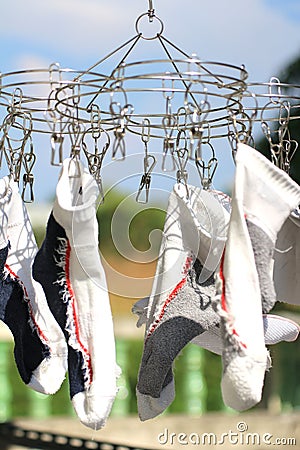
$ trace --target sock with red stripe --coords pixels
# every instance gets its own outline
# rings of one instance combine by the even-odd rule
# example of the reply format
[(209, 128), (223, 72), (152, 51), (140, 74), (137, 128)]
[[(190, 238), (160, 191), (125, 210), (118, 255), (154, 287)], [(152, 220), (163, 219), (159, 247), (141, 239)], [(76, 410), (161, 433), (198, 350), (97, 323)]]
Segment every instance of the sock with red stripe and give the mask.
[(223, 364), (222, 389), (223, 398), (226, 405), (240, 411), (251, 408), (261, 400), (265, 373), (270, 364), (270, 359), (265, 345), (262, 312), (271, 308), (276, 301), (271, 275), (272, 255), (277, 234), (285, 219), (290, 214), (290, 209), (299, 197), (299, 189), (284, 172), (278, 169), (257, 152), (244, 144), (239, 144), (236, 156), (236, 170), (231, 215), (228, 232), (228, 237), (218, 279), (218, 308), (221, 318), (221, 330), (223, 346), (222, 357)]
[(214, 272), (219, 263), (226, 237), (226, 223), (229, 219), (229, 214), (211, 192), (189, 186), (190, 196), (187, 200), (185, 190), (178, 183), (170, 194), (160, 253), (152, 290), (147, 309), (147, 313), (144, 348), (138, 376), (137, 391), (138, 412), (141, 420), (146, 420), (154, 417), (163, 412), (174, 399), (175, 392), (172, 368), (174, 360), (184, 346), (194, 338), (213, 326), (219, 321), (219, 317), (213, 309), (211, 300), (215, 293)]
[(9, 328), (13, 335), (15, 344), (14, 351), (15, 360), (20, 376), (24, 383), (39, 392), (50, 394), (56, 392), (64, 379), (66, 371), (66, 345), (64, 337), (55, 320), (48, 309), (47, 303), (43, 303), (43, 298), (38, 298), (37, 292), (31, 284), (30, 275), (33, 252), (37, 251), (30, 223), (20, 197), (17, 184), (5, 176), (0, 182), (0, 215), (1, 219), (0, 238), (0, 318)]
[[(266, 345), (273, 345), (284, 341), (287, 342), (293, 342), (298, 338), (300, 330), (299, 324), (287, 318), (278, 315), (270, 314), (264, 314), (263, 317), (264, 337)], [(222, 337), (219, 322), (214, 327), (210, 328), (194, 338), (191, 342), (196, 345), (218, 355), (222, 355), (223, 347)], [(132, 312), (138, 316), (138, 320), (136, 325), (138, 328), (145, 324), (147, 319), (147, 312), (149, 296), (138, 301), (133, 305)]]
[(113, 325), (105, 276), (98, 249), (98, 226), (96, 216), (97, 185), (94, 179), (78, 160), (65, 159), (56, 191), (56, 199), (47, 226), (46, 237), (35, 259), (33, 270), (34, 278), (42, 284), (51, 310), (63, 331), (68, 342), (68, 369), (71, 399), (76, 413), (83, 424), (94, 429), (103, 427), (110, 412), (117, 390), (116, 383), (117, 371)]

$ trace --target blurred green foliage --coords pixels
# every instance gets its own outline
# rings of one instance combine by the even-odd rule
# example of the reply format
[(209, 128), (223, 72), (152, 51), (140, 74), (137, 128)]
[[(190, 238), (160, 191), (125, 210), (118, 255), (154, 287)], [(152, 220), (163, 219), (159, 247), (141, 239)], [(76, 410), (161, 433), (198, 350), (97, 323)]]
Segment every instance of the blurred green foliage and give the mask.
[[(123, 194), (118, 191), (110, 190), (106, 193), (104, 203), (98, 207), (97, 214), (99, 225), (99, 236), (100, 250), (105, 254), (111, 253), (117, 255), (118, 251), (114, 242), (112, 233), (118, 233), (118, 239), (129, 239), (134, 248), (140, 251), (146, 251), (150, 248), (149, 236), (152, 230), (163, 228), (165, 216), (165, 212), (157, 206), (157, 208), (140, 206), (132, 197)], [(113, 217), (117, 212), (117, 217), (113, 223)]]

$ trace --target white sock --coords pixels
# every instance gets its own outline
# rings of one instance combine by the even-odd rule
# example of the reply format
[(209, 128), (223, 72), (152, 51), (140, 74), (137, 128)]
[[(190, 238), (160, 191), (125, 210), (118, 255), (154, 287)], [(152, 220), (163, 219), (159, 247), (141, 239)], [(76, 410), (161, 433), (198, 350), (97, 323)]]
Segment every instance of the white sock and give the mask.
[(253, 192), (257, 199), (256, 186), (252, 187), (252, 176), (256, 174), (254, 167), (245, 163), (247, 147), (243, 145), (242, 152), (244, 158), (240, 161), (239, 147), (236, 157), (236, 169), (234, 189), (232, 200), (232, 209), (228, 232), (228, 236), (219, 274), (217, 278), (218, 294), (217, 307), (221, 317), (221, 329), (223, 345), (222, 357), (223, 371), (221, 387), (224, 403), (228, 406), (237, 410), (244, 410), (250, 408), (260, 401), (263, 387), (265, 372), (268, 365), (269, 356), (265, 346), (262, 313), (260, 285), (255, 262), (253, 250), (245, 217), (245, 213), (249, 213), (254, 200), (251, 196)]
[(8, 216), (8, 224), (7, 231), (10, 244), (6, 266), (9, 270), (10, 274), (20, 283), (28, 300), (28, 304), (31, 314), (32, 325), (36, 329), (43, 344), (49, 347), (49, 354), (32, 374), (31, 381), (27, 384), (37, 391), (47, 394), (54, 394), (60, 387), (65, 378), (67, 367), (67, 345), (63, 334), (58, 324), (54, 318), (49, 308), (42, 286), (32, 278), (32, 265), (38, 249), (33, 232), (30, 220), (24, 203), (19, 192), (18, 185), (15, 181), (10, 181), (10, 186), (12, 190), (12, 194)]
[(253, 249), (261, 291), (263, 312), (269, 312), (273, 307), (276, 301), (276, 295), (272, 278), (273, 262), (273, 256), (276, 240), (279, 232), (282, 226), (292, 211), (297, 207), (300, 202), (300, 187), (282, 170), (278, 168), (257, 151), (244, 144), (239, 144), (236, 157), (237, 163), (243, 172), (243, 180), (244, 186), (241, 200), (243, 213), (246, 217), (247, 226)]
[(115, 346), (112, 317), (104, 270), (100, 258), (98, 247), (98, 225), (96, 217), (96, 202), (99, 191), (96, 182), (81, 162), (65, 159), (56, 191), (56, 199), (48, 223), (46, 237), (34, 263), (34, 277), (40, 281), (45, 291), (50, 308), (63, 330), (68, 341), (68, 367), (71, 399), (76, 413), (83, 424), (95, 430), (104, 426), (111, 410), (117, 391), (116, 380), (120, 370), (116, 364)]

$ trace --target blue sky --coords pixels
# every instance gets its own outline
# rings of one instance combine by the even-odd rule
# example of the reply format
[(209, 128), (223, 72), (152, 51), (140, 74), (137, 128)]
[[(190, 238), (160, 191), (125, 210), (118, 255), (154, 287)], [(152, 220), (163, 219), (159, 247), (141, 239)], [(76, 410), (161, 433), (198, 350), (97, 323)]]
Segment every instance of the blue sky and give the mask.
[[(203, 60), (220, 61), (238, 65), (245, 64), (251, 81), (268, 81), (272, 75), (277, 75), (284, 65), (300, 54), (300, 2), (296, 0), (252, 0), (247, 2), (239, 0), (213, 0), (206, 2), (191, 0), (153, 0), (156, 13), (164, 22), (164, 36), (190, 54), (195, 53)], [(134, 24), (137, 17), (148, 10), (148, 1), (144, 0), (70, 0), (11, 0), (2, 2), (1, 9), (2, 17), (0, 31), (0, 69), (1, 73), (28, 68), (47, 68), (52, 62), (59, 62), (62, 67), (70, 67), (76, 69), (85, 69), (135, 34)], [(35, 136), (35, 145), (38, 158), (35, 189), (37, 201), (43, 201), (53, 195), (59, 169), (49, 167), (50, 151), (48, 136)], [(105, 183), (109, 185), (118, 184), (121, 189), (136, 188), (139, 182), (142, 159), (133, 157), (132, 162), (112, 163), (108, 159), (104, 177)], [(234, 170), (229, 150), (223, 151), (219, 143), (220, 162), (215, 179), (216, 187), (222, 189), (230, 183)], [(143, 41), (136, 51), (135, 59), (162, 57), (155, 47)], [(120, 173), (131, 180), (120, 183)], [(128, 153), (135, 153), (129, 138)], [(157, 173), (157, 186), (161, 186), (161, 173)], [(170, 176), (166, 183), (171, 185), (174, 180)], [(139, 142), (137, 150), (142, 151), (142, 147)], [(194, 181), (193, 174), (190, 181)]]

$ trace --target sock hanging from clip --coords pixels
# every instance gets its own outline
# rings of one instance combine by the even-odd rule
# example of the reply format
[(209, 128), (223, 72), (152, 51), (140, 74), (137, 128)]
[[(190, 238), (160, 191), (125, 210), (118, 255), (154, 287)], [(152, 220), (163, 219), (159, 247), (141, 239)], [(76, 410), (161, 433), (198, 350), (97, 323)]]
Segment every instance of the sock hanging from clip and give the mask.
[(244, 175), (244, 191), (241, 209), (246, 218), (246, 222), (253, 249), (262, 299), (262, 304), (263, 312), (266, 313), (272, 309), (276, 301), (276, 295), (274, 287), (272, 271), (273, 269), (273, 257), (275, 245), (279, 231), (293, 210), (297, 207), (300, 202), (300, 187), (282, 170), (278, 168), (256, 150), (244, 144), (238, 144), (238, 149), (237, 154), (239, 167), (243, 167)]
[(193, 187), (189, 187), (190, 197), (186, 200), (186, 191), (177, 183), (170, 195), (164, 228), (160, 254), (148, 307), (146, 325), (144, 348), (138, 376), (137, 391), (138, 410), (140, 419), (145, 420), (152, 418), (163, 412), (174, 399), (175, 391), (172, 367), (175, 358), (187, 343), (197, 336), (215, 325), (219, 319), (211, 304), (211, 298), (215, 295), (214, 272), (219, 262), (226, 239), (226, 223), (229, 219), (229, 215), (212, 193)]
[(36, 329), (43, 344), (48, 347), (48, 355), (34, 372), (29, 383), (30, 387), (40, 392), (47, 394), (53, 394), (59, 389), (65, 377), (67, 369), (67, 345), (63, 334), (58, 324), (54, 318), (50, 310), (44, 293), (41, 285), (32, 279), (32, 265), (38, 249), (33, 232), (30, 220), (24, 203), (19, 192), (18, 183), (11, 181), (10, 186), (12, 190), (12, 194), (8, 216), (8, 225), (7, 230), (10, 247), (6, 263), (6, 267), (10, 274), (10, 276), (20, 283), (24, 291), (25, 296), (28, 300), (28, 306), (31, 312), (33, 325)]
[[(262, 296), (260, 288), (259, 265), (253, 249), (254, 244), (250, 237), (249, 229), (251, 225), (249, 221), (253, 220), (259, 232), (263, 230), (258, 227), (259, 216), (257, 207), (262, 203), (261, 208), (266, 210), (263, 215), (273, 213), (276, 218), (275, 205), (268, 207), (264, 203), (264, 197), (260, 198), (264, 191), (264, 185), (259, 183), (260, 179), (256, 180), (256, 176), (260, 173), (260, 167), (264, 167), (263, 163), (258, 155), (258, 168), (253, 163), (257, 156), (252, 154), (253, 150), (244, 145), (238, 147), (236, 158), (236, 169), (231, 214), (228, 232), (228, 236), (217, 280), (216, 308), (219, 312), (221, 320), (222, 352), (223, 374), (221, 383), (223, 399), (226, 405), (240, 411), (251, 408), (260, 401), (264, 382), (265, 373), (270, 363), (268, 352), (265, 346), (262, 313)], [(265, 240), (261, 244), (269, 245), (268, 252), (270, 253), (270, 239), (267, 234)], [(271, 200), (267, 194), (266, 199)]]
[(300, 209), (298, 208), (291, 212), (290, 216), (286, 220), (283, 225), (278, 234), (274, 254), (274, 268), (273, 277), (277, 301), (300, 306), (300, 282), (299, 278), (300, 268)]
[(98, 226), (96, 216), (96, 204), (98, 189), (96, 182), (79, 160), (66, 159), (63, 163), (56, 191), (56, 199), (48, 222), (45, 240), (35, 259), (33, 270), (34, 278), (42, 284), (52, 313), (61, 327), (68, 342), (68, 368), (71, 399), (76, 413), (83, 424), (96, 430), (104, 426), (117, 392), (116, 381), (118, 370), (116, 363), (115, 347), (112, 318), (104, 270), (100, 258), (98, 247)]
[[(35, 390), (42, 393), (53, 393), (57, 391), (65, 377), (66, 369), (64, 365), (66, 358), (66, 353), (61, 355), (57, 353), (67, 347), (62, 334), (50, 312), (36, 303), (36, 293), (31, 290), (27, 291), (30, 277), (27, 272), (25, 276), (21, 278), (19, 259), (27, 266), (26, 270), (30, 271), (30, 263), (24, 255), (26, 244), (25, 234), (32, 244), (31, 227), (28, 221), (24, 222), (22, 203), (19, 203), (18, 188), (14, 182), (10, 181), (8, 177), (4, 177), (0, 182), (0, 226), (0, 318), (8, 327), (12, 333), (14, 340), (14, 356), (20, 376), (24, 383)], [(20, 223), (25, 229), (24, 235), (21, 236)], [(46, 318), (50, 323), (46, 325)], [(62, 336), (63, 341), (59, 340)]]

